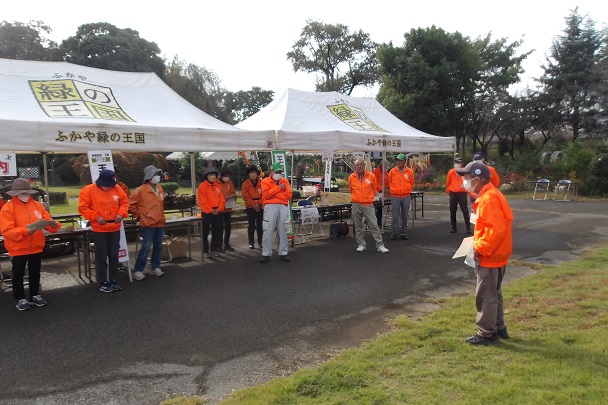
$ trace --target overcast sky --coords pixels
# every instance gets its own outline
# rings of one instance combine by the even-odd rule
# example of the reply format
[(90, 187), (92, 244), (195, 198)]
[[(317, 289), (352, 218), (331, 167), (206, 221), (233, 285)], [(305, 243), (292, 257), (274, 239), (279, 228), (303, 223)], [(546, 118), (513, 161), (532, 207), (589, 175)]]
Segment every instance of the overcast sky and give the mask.
[[(93, 2), (69, 1), (55, 2), (36, 0), (3, 0), (0, 18), (9, 22), (41, 20), (54, 29), (50, 38), (58, 42), (75, 34), (78, 26), (86, 23), (107, 22), (121, 28), (131, 28), (138, 31), (141, 37), (158, 45), (164, 57), (171, 61), (176, 54), (181, 59), (214, 71), (229, 91), (248, 90), (254, 85), (280, 94), (288, 88), (314, 91), (314, 74), (294, 73), (286, 55), (298, 39), (307, 20), (317, 20), (327, 24), (345, 24), (352, 32), (360, 29), (370, 34), (372, 41), (402, 46), (404, 34), (413, 28), (426, 28), (434, 25), (448, 32), (459, 32), (472, 38), (484, 36), (491, 31), (493, 39), (505, 37), (511, 42), (522, 39), (521, 53), (535, 49), (524, 64), (525, 72), (522, 85), (534, 86), (533, 77), (539, 77), (542, 73), (540, 66), (545, 60), (553, 39), (565, 29), (565, 17), (578, 6), (580, 15), (587, 15), (597, 23), (595, 28), (604, 29), (608, 20), (608, 2), (600, 0), (513, 0), (501, 2), (468, 0), (454, 1), (402, 1), (395, 0), (347, 1), (308, 0), (304, 1), (244, 0), (162, 2), (126, 0), (108, 0)], [(354, 96), (375, 96), (376, 90), (356, 90)]]

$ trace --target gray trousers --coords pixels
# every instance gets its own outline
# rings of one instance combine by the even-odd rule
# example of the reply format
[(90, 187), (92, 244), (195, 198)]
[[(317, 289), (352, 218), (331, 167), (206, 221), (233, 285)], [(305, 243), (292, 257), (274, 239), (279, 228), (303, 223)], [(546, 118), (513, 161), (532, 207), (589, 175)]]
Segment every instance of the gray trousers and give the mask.
[(400, 220), (401, 222), (401, 235), (407, 235), (407, 230), (408, 216), (410, 205), (411, 196), (405, 197), (391, 197), (391, 212), (392, 210), (391, 233), (393, 235), (398, 235), (400, 227)]
[(288, 254), (288, 238), (285, 224), (289, 217), (289, 209), (286, 205), (278, 204), (268, 204), (264, 206), (263, 213), (263, 220), (262, 227), (263, 231), (262, 244), (262, 256), (272, 256), (273, 238), (275, 227), (277, 231), (279, 241), (278, 254), (282, 256)]
[(506, 327), (504, 319), (504, 305), (501, 285), (506, 270), (506, 266), (494, 268), (490, 268), (478, 266), (477, 271), (476, 300), (476, 307), (477, 311), (476, 322), (479, 336), (489, 337), (498, 330), (502, 330)]
[(375, 241), (376, 248), (383, 245), (382, 235), (377, 224), (377, 220), (374, 206), (368, 206), (356, 203), (351, 203), (351, 214), (354, 225), (355, 238), (359, 246), (366, 246), (365, 238), (365, 230), (363, 227), (363, 218), (365, 218), (367, 225), (370, 230)]

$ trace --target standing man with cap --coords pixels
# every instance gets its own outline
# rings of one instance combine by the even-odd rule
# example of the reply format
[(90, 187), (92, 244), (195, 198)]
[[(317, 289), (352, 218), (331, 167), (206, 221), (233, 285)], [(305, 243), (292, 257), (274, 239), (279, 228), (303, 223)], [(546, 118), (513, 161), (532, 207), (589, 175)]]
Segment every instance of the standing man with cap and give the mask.
[(477, 281), (475, 294), (477, 314), (476, 319), (477, 333), (465, 340), (472, 345), (500, 343), (500, 338), (509, 338), (504, 318), (504, 305), (501, 287), (507, 264), (512, 252), (512, 234), (511, 227), (513, 219), (513, 214), (505, 197), (490, 181), (491, 174), (487, 166), (479, 161), (473, 161), (463, 168), (455, 169), (458, 173), (464, 176), (463, 185), (468, 192), (477, 195), (476, 200), (473, 205), (473, 212), (476, 217), (474, 235), (474, 253), (475, 259), (478, 263), (476, 271), (477, 275)]
[(279, 241), (278, 254), (281, 261), (290, 261), (288, 254), (288, 238), (286, 224), (290, 218), (289, 205), (292, 195), (292, 191), (288, 180), (283, 177), (283, 167), (281, 163), (277, 162), (271, 165), (270, 175), (262, 180), (263, 216), (263, 220), (262, 257), (260, 263), (267, 263), (272, 255), (273, 235), (276, 227)]
[(480, 152), (476, 152), (473, 156), (473, 160), (477, 162), (480, 162), (487, 166), (490, 172), (490, 180), (493, 185), (497, 188), (499, 188), (500, 184), (500, 178), (498, 174), (495, 169), (491, 166), (488, 166), (482, 153)]
[(457, 173), (456, 169), (462, 168), (462, 159), (457, 156), (454, 160), (454, 167), (448, 171), (446, 178), (446, 189), (449, 194), (449, 202), (451, 226), (451, 233), (457, 233), (457, 228), (456, 215), (458, 204), (462, 212), (466, 228), (466, 233), (471, 234), (470, 223), (470, 216), (467, 203), (467, 192), (463, 186), (463, 176)]
[[(39, 295), (42, 252), (46, 241), (43, 229), (53, 233), (57, 232), (61, 226), (59, 222), (53, 221), (49, 214), (41, 203), (34, 200), (33, 195), (38, 192), (33, 190), (28, 180), (23, 178), (16, 178), (13, 183), (11, 191), (6, 193), (13, 197), (2, 208), (0, 212), (0, 230), (4, 239), (4, 245), (11, 259), (12, 267), (12, 284), (13, 296), (17, 302), (16, 306), (18, 310), (22, 311), (30, 309), (30, 305), (44, 306), (48, 303)], [(27, 264), (29, 274), (29, 300), (25, 300), (24, 282), (25, 268)]]
[[(208, 167), (204, 174), (204, 179), (197, 189), (197, 201), (202, 214), (203, 224), (203, 248), (205, 257), (219, 257), (222, 240), (222, 230), (221, 213), (225, 206), (225, 199), (221, 187), (217, 181), (219, 173), (214, 167)], [(211, 230), (211, 246), (209, 246), (208, 236)]]
[(413, 171), (406, 165), (406, 156), (401, 152), (396, 158), (396, 165), (389, 173), (389, 178), (391, 198), (391, 209), (392, 213), (391, 232), (391, 240), (396, 240), (399, 233), (399, 223), (401, 219), (401, 239), (408, 240), (407, 229), (408, 215), (411, 199), (411, 193), (413, 189), (415, 180)]
[(121, 290), (117, 280), (119, 262), (120, 230), (122, 221), (128, 214), (129, 205), (126, 194), (116, 183), (114, 170), (102, 169), (96, 181), (92, 184), (85, 186), (79, 194), (79, 205), (78, 210), (81, 215), (90, 222), (93, 233), (93, 239), (95, 247), (95, 262), (97, 277), (100, 286), (99, 290), (105, 293), (110, 293)]
[(135, 189), (132, 195), (128, 198), (129, 206), (129, 211), (134, 218), (138, 218), (139, 222), (142, 242), (136, 260), (133, 275), (134, 280), (141, 280), (145, 279), (144, 270), (146, 266), (147, 258), (152, 245), (151, 269), (149, 273), (160, 278), (164, 273), (160, 268), (162, 253), (162, 245), (164, 234), (165, 215), (164, 212), (164, 191), (160, 184), (162, 170), (157, 168), (153, 165), (149, 165), (144, 168), (144, 181), (142, 185)]
[(370, 172), (365, 169), (365, 162), (361, 159), (355, 160), (355, 171), (349, 176), (348, 181), (349, 189), (351, 193), (351, 214), (353, 219), (355, 236), (358, 246), (356, 252), (362, 252), (366, 250), (365, 233), (363, 226), (363, 219), (364, 217), (375, 241), (376, 250), (381, 253), (386, 253), (389, 251), (384, 245), (381, 233), (377, 224), (373, 204), (377, 190), (376, 177)]
[(243, 182), (241, 190), (242, 197), (245, 204), (248, 221), (248, 227), (247, 232), (249, 249), (254, 249), (255, 235), (257, 231), (257, 238), (259, 247), (262, 248), (263, 232), (262, 228), (263, 224), (263, 205), (261, 180), (259, 178), (260, 171), (257, 167), (252, 165), (247, 168), (248, 179)]

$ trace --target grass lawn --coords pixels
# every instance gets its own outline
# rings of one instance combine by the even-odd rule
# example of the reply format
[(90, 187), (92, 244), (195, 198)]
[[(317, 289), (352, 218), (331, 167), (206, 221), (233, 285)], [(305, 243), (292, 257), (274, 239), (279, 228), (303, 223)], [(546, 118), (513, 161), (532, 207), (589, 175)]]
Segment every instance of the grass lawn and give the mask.
[[(361, 347), (344, 351), (319, 367), (299, 371), (289, 377), (275, 379), (266, 384), (237, 391), (221, 403), (228, 404), (476, 404), (494, 403), (515, 404), (605, 404), (608, 393), (608, 246), (593, 252), (578, 260), (556, 266), (534, 265), (539, 271), (535, 274), (515, 281), (504, 288), (506, 319), (511, 338), (496, 346), (474, 347), (465, 343), (463, 338), (475, 332), (475, 304), (473, 295), (432, 301), (441, 305), (441, 309), (416, 321), (404, 316), (393, 319), (392, 331)], [(205, 403), (201, 397), (172, 398), (167, 404), (188, 405)]]

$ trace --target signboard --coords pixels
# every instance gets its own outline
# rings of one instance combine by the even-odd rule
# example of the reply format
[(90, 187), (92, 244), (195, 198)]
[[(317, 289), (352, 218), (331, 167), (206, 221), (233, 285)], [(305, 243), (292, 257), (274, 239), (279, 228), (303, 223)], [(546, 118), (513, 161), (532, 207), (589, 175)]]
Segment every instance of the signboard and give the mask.
[(16, 154), (13, 152), (0, 152), (0, 177), (13, 177), (17, 176), (16, 158)]

